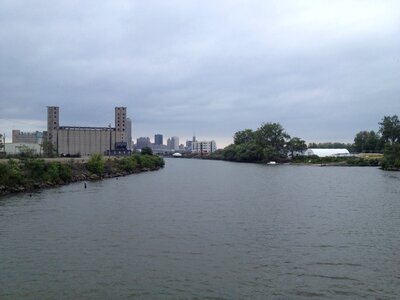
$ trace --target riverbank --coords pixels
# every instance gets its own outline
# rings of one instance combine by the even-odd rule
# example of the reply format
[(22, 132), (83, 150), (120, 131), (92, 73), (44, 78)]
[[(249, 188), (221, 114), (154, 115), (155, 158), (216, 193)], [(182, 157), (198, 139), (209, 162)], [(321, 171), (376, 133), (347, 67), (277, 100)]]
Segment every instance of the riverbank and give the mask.
[(106, 159), (99, 155), (95, 155), (89, 159), (64, 159), (48, 161), (37, 158), (32, 158), (15, 160), (11, 159), (0, 163), (0, 197), (9, 194), (25, 192), (34, 192), (42, 189), (60, 186), (75, 182), (84, 181), (92, 181), (129, 175), (142, 172), (158, 170), (164, 166), (164, 160), (158, 156), (134, 154), (132, 156), (120, 158), (108, 158)]
[[(344, 157), (329, 157), (307, 156), (297, 156), (292, 159), (288, 157), (283, 157), (277, 158), (273, 161), (279, 164), (307, 165), (332, 166), (348, 166), (346, 167), (358, 166), (358, 167), (362, 166), (381, 167), (382, 165), (383, 158), (382, 154), (376, 154), (372, 155), (364, 154), (359, 154), (354, 156)], [(221, 160), (235, 162), (254, 163), (261, 164), (265, 164), (269, 162), (267, 160), (261, 159), (256, 158), (252, 159), (241, 160), (236, 157), (224, 156), (218, 151), (208, 156), (198, 157), (196, 158), (204, 159), (217, 160)]]
[(292, 161), (293, 164), (312, 164), (324, 166), (345, 166), (350, 167), (354, 166), (361, 167), (369, 167), (367, 166), (376, 167), (380, 167), (382, 164), (382, 157), (372, 156), (371, 157), (365, 156), (361, 156), (339, 157), (312, 157), (298, 156), (300, 157), (295, 157)]

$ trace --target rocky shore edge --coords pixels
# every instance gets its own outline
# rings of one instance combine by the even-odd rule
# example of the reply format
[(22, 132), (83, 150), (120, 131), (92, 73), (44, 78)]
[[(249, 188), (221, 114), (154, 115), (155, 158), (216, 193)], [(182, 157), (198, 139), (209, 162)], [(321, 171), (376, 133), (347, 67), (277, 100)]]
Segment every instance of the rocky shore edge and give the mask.
[(62, 181), (54, 182), (50, 181), (44, 182), (37, 182), (30, 185), (26, 185), (8, 186), (0, 185), (0, 197), (13, 194), (22, 193), (35, 193), (39, 192), (44, 189), (59, 187), (73, 183), (80, 182), (85, 182), (98, 181), (100, 180), (126, 176), (139, 173), (158, 170), (162, 167), (158, 167), (156, 168), (144, 168), (133, 172), (125, 171), (120, 171), (113, 173), (107, 173), (101, 176), (88, 172), (84, 172), (79, 174), (75, 174), (70, 180), (66, 181)]
[[(0, 197), (20, 193), (34, 193), (39, 192), (44, 189), (57, 187), (67, 185), (71, 183), (97, 181), (105, 179), (120, 177), (145, 172), (158, 170), (164, 167), (164, 162), (162, 158), (154, 156), (140, 156), (137, 155), (120, 159), (116, 158), (112, 159), (104, 159), (100, 157), (98, 161), (95, 161), (95, 169), (89, 162), (83, 161), (82, 162), (71, 160), (67, 162), (47, 162), (42, 159), (20, 160), (22, 161), (10, 160), (5, 164), (1, 165), (0, 171), (4, 171), (0, 175)], [(97, 168), (99, 163), (101, 168)]]

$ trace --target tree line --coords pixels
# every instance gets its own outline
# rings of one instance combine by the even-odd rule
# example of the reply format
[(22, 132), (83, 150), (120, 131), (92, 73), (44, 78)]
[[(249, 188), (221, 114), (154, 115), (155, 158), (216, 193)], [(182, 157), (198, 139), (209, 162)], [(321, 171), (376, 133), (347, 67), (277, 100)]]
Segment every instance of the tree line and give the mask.
[(289, 151), (292, 155), (296, 152), (301, 152), (307, 148), (305, 141), (298, 137), (291, 138), (289, 134), (284, 129), (280, 123), (263, 123), (257, 130), (247, 129), (234, 133), (234, 143), (221, 150), (219, 150), (213, 153), (211, 158), (242, 162), (255, 162), (280, 161), (287, 160)]
[[(304, 140), (298, 137), (291, 137), (279, 123), (264, 123), (256, 130), (246, 129), (236, 132), (233, 137), (234, 143), (224, 148), (213, 153), (209, 158), (241, 162), (260, 162), (277, 161), (281, 162), (286, 161), (307, 149), (307, 145)], [(383, 153), (382, 167), (385, 169), (400, 169), (400, 122), (398, 116), (385, 116), (379, 123), (379, 129), (377, 132), (373, 131), (361, 131), (356, 134), (353, 143), (309, 143), (308, 148), (345, 148), (354, 153)]]
[(361, 131), (356, 134), (353, 145), (355, 152), (362, 153), (370, 153), (372, 152), (383, 153), (382, 168), (389, 170), (400, 170), (400, 121), (397, 115), (392, 116), (384, 116), (379, 124), (379, 130), (376, 132), (372, 130), (370, 131)]

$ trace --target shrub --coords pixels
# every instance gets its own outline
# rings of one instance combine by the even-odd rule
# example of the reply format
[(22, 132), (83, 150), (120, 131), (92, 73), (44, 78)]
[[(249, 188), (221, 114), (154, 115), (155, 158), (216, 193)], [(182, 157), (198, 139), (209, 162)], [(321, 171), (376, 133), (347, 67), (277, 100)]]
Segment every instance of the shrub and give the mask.
[(160, 157), (156, 155), (136, 154), (134, 154), (130, 156), (130, 158), (135, 160), (137, 164), (137, 168), (155, 169), (156, 168), (163, 167), (165, 163), (163, 158)]
[(119, 165), (120, 169), (121, 169), (128, 172), (134, 172), (138, 167), (138, 162), (135, 157), (136, 156), (128, 156), (130, 157), (125, 157), (120, 160)]
[(67, 181), (71, 179), (72, 177), (72, 170), (70, 165), (63, 164), (61, 163), (57, 163), (59, 175), (59, 178), (64, 181)]
[(87, 169), (91, 172), (100, 176), (101, 175), (103, 174), (105, 166), (105, 163), (102, 155), (100, 154), (93, 154), (89, 160), (87, 164)]
[(20, 167), (18, 163), (14, 160), (10, 159), (7, 163), (0, 163), (0, 184), (8, 186), (15, 186), (24, 183), (25, 180)]
[(44, 178), (46, 171), (46, 164), (44, 160), (42, 159), (37, 159), (31, 158), (33, 159), (27, 159), (23, 161), (23, 165), (27, 176), (31, 178), (38, 179), (40, 179)]

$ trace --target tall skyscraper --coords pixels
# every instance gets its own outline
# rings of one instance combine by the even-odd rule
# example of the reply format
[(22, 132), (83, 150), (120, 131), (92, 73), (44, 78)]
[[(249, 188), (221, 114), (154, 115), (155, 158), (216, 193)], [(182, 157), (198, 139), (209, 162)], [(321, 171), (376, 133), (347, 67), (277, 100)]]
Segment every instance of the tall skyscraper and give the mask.
[(161, 134), (155, 134), (154, 139), (155, 143), (153, 144), (158, 145), (163, 145), (163, 135)]
[(171, 138), (168, 138), (167, 141), (167, 147), (168, 149), (172, 149), (173, 147)]
[(178, 150), (179, 148), (179, 137), (175, 136), (174, 136), (172, 137), (171, 138), (171, 149)]

